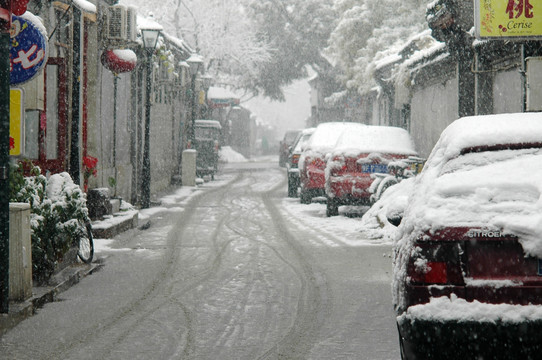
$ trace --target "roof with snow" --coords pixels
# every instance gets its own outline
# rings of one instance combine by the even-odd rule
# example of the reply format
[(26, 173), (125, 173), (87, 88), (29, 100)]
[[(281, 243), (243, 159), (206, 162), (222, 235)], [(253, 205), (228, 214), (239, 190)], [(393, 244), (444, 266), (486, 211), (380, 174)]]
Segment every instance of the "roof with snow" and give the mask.
[(215, 87), (211, 86), (208, 91), (207, 97), (209, 106), (214, 108), (227, 107), (241, 104), (240, 103), (240, 98), (235, 94), (227, 89), (219, 87)]

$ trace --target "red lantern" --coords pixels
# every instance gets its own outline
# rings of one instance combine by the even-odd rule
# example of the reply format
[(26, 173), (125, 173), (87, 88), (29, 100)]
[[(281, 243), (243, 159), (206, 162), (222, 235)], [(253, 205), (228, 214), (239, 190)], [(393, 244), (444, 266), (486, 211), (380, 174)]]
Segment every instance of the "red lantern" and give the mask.
[(11, 0), (11, 10), (14, 15), (19, 16), (25, 13), (27, 9), (27, 7), (29, 0)]
[(137, 56), (133, 51), (129, 50), (106, 50), (102, 53), (101, 60), (103, 66), (114, 73), (118, 73), (129, 72), (135, 69), (137, 62)]

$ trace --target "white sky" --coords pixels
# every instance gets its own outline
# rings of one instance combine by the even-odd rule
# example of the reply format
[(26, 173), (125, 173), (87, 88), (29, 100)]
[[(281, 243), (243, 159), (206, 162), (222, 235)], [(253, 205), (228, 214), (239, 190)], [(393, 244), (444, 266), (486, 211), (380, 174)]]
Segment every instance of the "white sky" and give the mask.
[(268, 124), (275, 126), (278, 130), (277, 135), (281, 138), (285, 131), (293, 129), (302, 129), (306, 127), (306, 121), (309, 116), (311, 111), (310, 96), (310, 87), (306, 79), (295, 82), (284, 90), (286, 101), (282, 102), (271, 101), (262, 97), (257, 97), (240, 104), (251, 111), (259, 118)]

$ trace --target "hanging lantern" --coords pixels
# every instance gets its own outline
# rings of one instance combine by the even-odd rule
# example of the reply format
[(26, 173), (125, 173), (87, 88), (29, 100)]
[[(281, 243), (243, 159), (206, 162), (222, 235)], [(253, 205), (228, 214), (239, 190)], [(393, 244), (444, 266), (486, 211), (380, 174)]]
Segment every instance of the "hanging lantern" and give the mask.
[(137, 56), (132, 50), (126, 49), (117, 49), (113, 50), (106, 50), (102, 53), (101, 60), (104, 67), (116, 74), (127, 72), (134, 70), (137, 64)]

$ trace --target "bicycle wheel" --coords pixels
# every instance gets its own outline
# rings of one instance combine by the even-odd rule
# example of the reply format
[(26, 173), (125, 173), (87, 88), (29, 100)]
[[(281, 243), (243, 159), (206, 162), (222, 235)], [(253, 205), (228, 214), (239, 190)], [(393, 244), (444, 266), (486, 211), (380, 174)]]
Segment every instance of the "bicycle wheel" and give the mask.
[(79, 237), (78, 246), (78, 256), (81, 261), (88, 264), (92, 262), (93, 257), (94, 253), (94, 246), (93, 241), (92, 230), (90, 222), (86, 222), (85, 224), (81, 224), (82, 230)]

